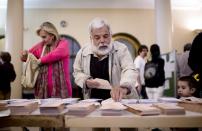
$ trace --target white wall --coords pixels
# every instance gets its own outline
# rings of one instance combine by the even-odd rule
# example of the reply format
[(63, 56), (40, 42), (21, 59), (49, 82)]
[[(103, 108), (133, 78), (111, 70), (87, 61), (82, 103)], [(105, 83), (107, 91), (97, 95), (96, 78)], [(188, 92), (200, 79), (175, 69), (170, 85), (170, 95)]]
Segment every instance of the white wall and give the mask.
[[(134, 36), (139, 40), (141, 44), (145, 44), (149, 46), (155, 42), (154, 12), (153, 10), (129, 9), (25, 9), (25, 27), (26, 29), (24, 33), (24, 48), (26, 49), (31, 47), (34, 43), (39, 41), (41, 39), (35, 35), (35, 30), (42, 22), (46, 21), (50, 21), (55, 24), (57, 28), (61, 34), (67, 34), (73, 36), (82, 45), (89, 41), (88, 30), (88, 25), (91, 20), (95, 17), (102, 17), (106, 18), (111, 25), (113, 33), (122, 32), (126, 32)], [(191, 23), (194, 25), (198, 25), (197, 23), (202, 23), (202, 10), (175, 10), (172, 12), (173, 18), (173, 33), (172, 48), (178, 50), (178, 52), (182, 52), (183, 45), (188, 42), (192, 42), (192, 41), (196, 34), (192, 30), (197, 27), (192, 26)], [(61, 28), (59, 24), (61, 20), (66, 20), (69, 25), (65, 28)]]
[[(89, 41), (88, 29), (88, 25), (91, 20), (95, 17), (103, 17), (107, 19), (110, 24), (111, 24), (113, 33), (122, 32), (126, 32), (131, 34), (135, 36), (141, 43), (145, 44), (149, 44), (154, 42), (154, 24), (153, 11), (149, 10), (115, 10), (105, 9), (107, 10), (98, 9), (94, 10), (90, 9), (79, 9), (75, 10), (71, 9), (67, 10), (60, 9), (56, 10), (34, 10), (28, 9), (30, 10), (25, 10), (25, 28), (28, 28), (25, 32), (24, 45), (25, 43), (24, 47), (27, 48), (31, 47), (33, 44), (39, 40), (37, 36), (36, 38), (35, 32), (36, 28), (43, 22), (46, 21), (50, 21), (55, 24), (57, 28), (61, 34), (67, 34), (72, 36), (78, 40), (78, 41), (81, 45)], [(61, 28), (59, 24), (61, 20), (66, 20), (69, 24), (67, 28)]]
[(195, 36), (196, 36), (196, 32), (194, 32), (194, 29), (198, 28), (202, 29), (202, 10), (186, 10), (182, 10), (180, 11), (173, 11), (173, 24), (174, 22), (173, 29), (173, 48), (179, 50), (177, 51), (182, 53), (184, 44), (188, 42), (192, 42)]
[[(121, 32), (125, 32), (129, 33), (134, 36), (143, 44), (150, 45), (155, 42), (154, 33), (155, 35), (154, 18), (154, 10), (128, 9), (25, 9), (24, 26), (25, 27), (24, 34), (24, 48), (27, 49), (34, 45), (34, 43), (39, 42), (40, 38), (36, 36), (35, 31), (42, 22), (46, 21), (50, 21), (54, 23), (61, 34), (67, 34), (72, 36), (79, 41), (81, 45), (89, 41), (88, 30), (87, 26), (90, 21), (95, 17), (103, 17), (108, 20), (112, 27), (113, 33)], [(192, 31), (196, 28), (202, 28), (202, 10), (175, 10), (172, 12), (173, 18), (173, 37), (172, 48), (178, 50), (178, 52), (182, 52), (183, 45), (188, 42), (192, 42), (192, 41), (196, 34)], [(5, 28), (5, 21), (6, 13), (5, 9), (0, 9), (0, 28)], [(60, 20), (66, 20), (69, 25), (65, 28), (61, 28), (59, 24)], [(0, 50), (4, 49), (3, 41), (1, 41)]]

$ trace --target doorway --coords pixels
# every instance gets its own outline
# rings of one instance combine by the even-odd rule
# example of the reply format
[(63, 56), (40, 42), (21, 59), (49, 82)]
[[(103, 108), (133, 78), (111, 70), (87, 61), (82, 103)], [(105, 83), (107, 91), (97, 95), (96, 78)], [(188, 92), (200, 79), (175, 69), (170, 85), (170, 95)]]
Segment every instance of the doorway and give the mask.
[(112, 36), (113, 40), (118, 41), (126, 45), (128, 48), (132, 56), (133, 60), (135, 59), (135, 58), (138, 54), (138, 50), (141, 44), (140, 43), (137, 38), (136, 39), (133, 35), (126, 33), (117, 33)]

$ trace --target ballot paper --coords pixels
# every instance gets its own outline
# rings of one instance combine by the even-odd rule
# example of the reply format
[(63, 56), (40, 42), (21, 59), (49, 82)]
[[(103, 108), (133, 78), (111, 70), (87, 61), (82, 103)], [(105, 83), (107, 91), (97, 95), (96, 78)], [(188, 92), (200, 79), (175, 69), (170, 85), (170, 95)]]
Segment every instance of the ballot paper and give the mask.
[(3, 117), (11, 115), (10, 114), (10, 110), (9, 110), (7, 105), (9, 104), (4, 100), (0, 100), (0, 117)]
[(181, 97), (180, 100), (184, 102), (193, 103), (198, 103), (202, 104), (202, 98), (192, 97)]
[(157, 99), (159, 100), (157, 101), (161, 102), (172, 103), (176, 103), (182, 100), (172, 97), (162, 97)]
[(33, 101), (29, 100), (31, 101), (18, 102), (20, 101), (16, 102), (12, 102), (11, 104), (8, 104), (8, 108), (10, 109), (12, 115), (27, 115), (34, 111), (38, 108), (38, 102)]
[(64, 98), (66, 99), (62, 99), (62, 101), (65, 105), (77, 103), (80, 98)]
[(184, 97), (179, 99), (183, 100), (179, 102), (178, 101), (178, 106), (184, 107), (185, 109), (186, 110), (194, 112), (198, 112), (202, 113), (202, 98), (190, 97), (185, 97), (187, 98)]
[(8, 109), (7, 104), (7, 102), (2, 100), (0, 100), (0, 111), (7, 110)]
[(97, 102), (101, 102), (102, 100), (103, 99), (92, 98), (88, 99), (80, 100), (79, 103), (88, 103)]
[(107, 99), (107, 100), (102, 101), (100, 109), (102, 115), (107, 116), (115, 116), (122, 115), (124, 110), (126, 109), (126, 105), (125, 107), (122, 103), (118, 102), (115, 102), (115, 101), (111, 99)]
[(107, 80), (96, 78), (93, 80), (97, 81), (100, 85), (96, 88), (103, 89), (111, 90), (111, 88), (112, 88), (110, 84)]
[(138, 103), (138, 100), (136, 99), (122, 99), (120, 102), (123, 104), (134, 104)]
[(175, 103), (156, 103), (152, 105), (155, 107), (156, 107), (161, 110), (161, 113), (167, 115), (184, 115), (185, 114), (185, 110), (184, 107), (177, 106)]
[(64, 101), (60, 101), (56, 100), (52, 102), (47, 102), (40, 105), (40, 113), (43, 114), (58, 114), (63, 113), (64, 109), (65, 111), (65, 106), (63, 102)]
[(161, 113), (160, 109), (157, 108), (152, 106), (151, 104), (126, 104), (127, 108), (128, 106), (127, 110), (138, 115), (144, 116), (155, 115), (159, 115)]
[(77, 103), (69, 105), (66, 106), (68, 110), (69, 111), (65, 114), (70, 115), (83, 116), (87, 115), (92, 112), (98, 107), (100, 106), (100, 103), (96, 102), (90, 102), (92, 103), (88, 102), (89, 103), (79, 102), (81, 103)]
[(0, 117), (5, 117), (10, 115), (11, 113), (10, 109), (6, 109), (8, 110), (4, 110), (0, 111)]

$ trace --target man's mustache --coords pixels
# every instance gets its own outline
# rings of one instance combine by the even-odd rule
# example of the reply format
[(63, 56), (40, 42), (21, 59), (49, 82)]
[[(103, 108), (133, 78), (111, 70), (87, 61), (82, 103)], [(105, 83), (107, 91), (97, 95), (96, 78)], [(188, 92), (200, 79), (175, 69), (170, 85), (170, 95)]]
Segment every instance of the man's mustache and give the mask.
[(99, 46), (99, 49), (106, 49), (110, 46), (106, 45), (101, 45), (103, 46)]

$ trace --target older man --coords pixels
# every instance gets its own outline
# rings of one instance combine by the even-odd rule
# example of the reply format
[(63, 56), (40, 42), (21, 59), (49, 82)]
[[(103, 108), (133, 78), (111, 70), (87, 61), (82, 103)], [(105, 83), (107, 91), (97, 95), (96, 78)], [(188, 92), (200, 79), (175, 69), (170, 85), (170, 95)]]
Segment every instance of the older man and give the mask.
[[(83, 88), (84, 98), (92, 98), (107, 99), (111, 97), (116, 101), (120, 101), (123, 98), (134, 98), (138, 96), (135, 88), (135, 84), (137, 77), (137, 73), (134, 67), (132, 58), (129, 52), (127, 47), (123, 44), (119, 42), (111, 40), (112, 36), (111, 30), (109, 24), (104, 20), (99, 18), (95, 18), (89, 25), (89, 31), (91, 43), (87, 45), (80, 49), (80, 50), (77, 54), (74, 64), (74, 71), (75, 83), (82, 88)], [(99, 80), (105, 80), (109, 82), (111, 86), (111, 90), (100, 88), (103, 83)]]

